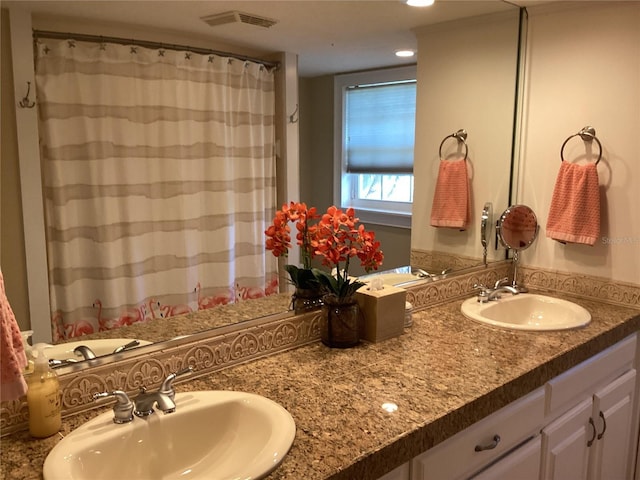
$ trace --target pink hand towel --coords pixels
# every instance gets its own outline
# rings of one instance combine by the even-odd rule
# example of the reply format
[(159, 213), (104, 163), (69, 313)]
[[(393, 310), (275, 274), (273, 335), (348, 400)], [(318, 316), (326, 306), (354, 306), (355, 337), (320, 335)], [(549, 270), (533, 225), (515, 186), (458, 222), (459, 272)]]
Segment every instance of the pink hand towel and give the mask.
[(22, 372), (27, 364), (27, 360), (20, 331), (13, 313), (6, 296), (2, 273), (0, 270), (0, 325), (1, 329), (0, 336), (0, 400), (3, 401), (15, 400), (26, 394), (27, 388)]
[(576, 243), (594, 245), (600, 235), (600, 199), (599, 184), (596, 163), (581, 165), (563, 161), (555, 185), (546, 227), (546, 236), (564, 243)]
[(469, 183), (466, 160), (455, 161), (441, 160), (439, 170), (433, 201), (431, 215), (431, 225), (435, 227), (445, 227), (465, 229), (470, 221), (470, 204)]

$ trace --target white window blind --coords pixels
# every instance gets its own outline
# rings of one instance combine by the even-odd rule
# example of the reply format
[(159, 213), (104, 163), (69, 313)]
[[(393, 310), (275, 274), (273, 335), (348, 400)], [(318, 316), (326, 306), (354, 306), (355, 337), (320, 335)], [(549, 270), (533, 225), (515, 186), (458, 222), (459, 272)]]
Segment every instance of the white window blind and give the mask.
[(346, 170), (350, 173), (413, 173), (413, 153), (415, 130), (415, 111), (416, 81), (405, 81), (404, 82), (354, 86), (347, 89), (345, 93), (345, 128)]

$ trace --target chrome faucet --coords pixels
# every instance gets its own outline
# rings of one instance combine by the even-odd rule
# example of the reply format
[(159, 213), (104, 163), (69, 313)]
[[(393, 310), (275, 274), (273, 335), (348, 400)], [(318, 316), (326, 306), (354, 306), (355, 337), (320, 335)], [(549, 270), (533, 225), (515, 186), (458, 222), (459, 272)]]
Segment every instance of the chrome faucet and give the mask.
[(519, 289), (509, 284), (508, 278), (504, 278), (497, 281), (496, 282), (493, 288), (487, 287), (483, 285), (479, 284), (474, 285), (474, 288), (480, 290), (477, 297), (477, 301), (481, 303), (497, 300), (501, 298), (501, 294), (507, 292), (516, 295), (520, 293)]
[(433, 279), (434, 275), (424, 270), (419, 268), (415, 268), (412, 272), (413, 273), (419, 278), (426, 278)]
[(166, 414), (175, 412), (176, 407), (174, 401), (167, 395), (158, 391), (149, 393), (148, 394), (143, 388), (142, 391), (135, 399), (135, 405), (134, 414), (139, 417), (145, 417), (154, 413), (154, 406), (156, 406)]
[(56, 368), (66, 366), (77, 363), (79, 360), (70, 358), (70, 359), (61, 360), (57, 359), (50, 359), (49, 358), (48, 363), (51, 368)]
[(190, 366), (177, 372), (169, 374), (163, 382), (158, 391), (154, 392), (148, 393), (143, 389), (141, 393), (135, 400), (135, 407), (134, 414), (139, 417), (145, 417), (154, 413), (154, 405), (166, 414), (175, 412), (176, 407), (174, 402), (175, 396), (175, 392), (173, 388), (173, 382), (177, 377), (191, 373), (194, 370)]
[(445, 278), (447, 274), (451, 271), (451, 268), (446, 268), (442, 270), (440, 274), (431, 273), (420, 268), (413, 268), (411, 272), (419, 278), (427, 278), (433, 280), (440, 278)]
[(93, 351), (92, 351), (90, 347), (83, 345), (79, 345), (74, 349), (74, 353), (81, 355), (85, 360), (93, 359), (97, 357)]
[(140, 394), (132, 402), (125, 392), (118, 390), (110, 392), (94, 393), (93, 400), (112, 396), (116, 398), (116, 404), (113, 408), (114, 415), (113, 422), (119, 424), (131, 422), (134, 414), (139, 417), (145, 417), (154, 413), (154, 406), (162, 411), (166, 414), (175, 412), (176, 406), (174, 401), (175, 395), (172, 384), (176, 377), (193, 372), (193, 370), (191, 366), (177, 372), (169, 374), (157, 392), (149, 392), (143, 387)]
[(509, 285), (505, 285), (497, 288), (490, 292), (487, 298), (487, 301), (496, 300), (501, 298), (501, 294), (507, 292), (516, 295), (520, 293), (515, 287)]

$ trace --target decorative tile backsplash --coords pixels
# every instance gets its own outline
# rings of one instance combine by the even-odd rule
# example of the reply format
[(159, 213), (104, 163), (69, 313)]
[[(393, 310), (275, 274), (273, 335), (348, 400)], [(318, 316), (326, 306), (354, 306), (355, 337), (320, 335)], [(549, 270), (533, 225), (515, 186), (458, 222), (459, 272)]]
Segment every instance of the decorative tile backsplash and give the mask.
[(467, 297), (476, 290), (474, 285), (483, 285), (490, 286), (494, 285), (497, 280), (508, 277), (509, 269), (510, 264), (506, 261), (493, 264), (487, 267), (477, 267), (471, 270), (467, 273), (460, 273), (450, 277), (434, 282), (407, 287), (407, 301), (410, 302), (415, 310), (419, 310), (463, 297)]
[(534, 289), (558, 291), (576, 296), (599, 300), (603, 302), (634, 308), (640, 308), (640, 285), (612, 281), (606, 278), (575, 274), (564, 272), (545, 270), (525, 266), (519, 268), (519, 280), (528, 287)]
[[(298, 347), (319, 340), (320, 311), (315, 311), (307, 314), (280, 318), (264, 323), (253, 321), (210, 337), (198, 334), (180, 344), (170, 344), (164, 349), (85, 370), (62, 375), (60, 381), (63, 394), (63, 416), (68, 416), (97, 407), (92, 398), (93, 393), (117, 389), (132, 393), (137, 392), (141, 387), (156, 388), (168, 374), (188, 366), (193, 366), (196, 376), (203, 376), (228, 367)], [(519, 281), (531, 289), (557, 291), (598, 300), (609, 303), (640, 309), (640, 285), (622, 284), (601, 278), (523, 267), (519, 269)], [(407, 287), (407, 301), (411, 303), (415, 311), (472, 295), (477, 284), (492, 286), (499, 279), (507, 277), (511, 270), (511, 262), (505, 261), (492, 264), (487, 267), (480, 266), (436, 282), (422, 281)], [(27, 407), (25, 398), (14, 402), (3, 402), (0, 406), (0, 428), (3, 436), (27, 428)]]
[[(209, 337), (194, 336), (195, 340), (142, 355), (67, 374), (60, 376), (63, 416), (68, 416), (97, 407), (91, 396), (95, 393), (119, 389), (131, 394), (138, 392), (141, 387), (157, 388), (168, 375), (188, 366), (193, 367), (194, 372), (190, 377), (207, 375), (218, 370), (297, 347), (319, 339), (320, 311), (288, 317), (261, 324), (250, 323), (222, 334)], [(26, 398), (11, 402), (3, 402), (0, 407), (0, 427), (3, 436), (27, 428), (28, 415)]]
[(410, 253), (410, 265), (416, 267), (421, 268), (431, 273), (437, 274), (445, 270), (459, 270), (478, 266), (481, 262), (481, 259), (473, 257), (467, 257), (445, 252), (418, 250), (420, 249), (412, 249)]

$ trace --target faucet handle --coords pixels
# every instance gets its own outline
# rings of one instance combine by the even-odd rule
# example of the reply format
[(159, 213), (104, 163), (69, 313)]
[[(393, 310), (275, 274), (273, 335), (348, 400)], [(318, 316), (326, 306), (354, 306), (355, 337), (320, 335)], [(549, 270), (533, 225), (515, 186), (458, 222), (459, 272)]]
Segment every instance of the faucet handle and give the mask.
[(501, 287), (501, 286), (505, 286), (509, 284), (509, 280), (507, 277), (503, 277), (505, 278), (500, 279), (495, 282), (494, 289), (497, 289)]
[(477, 296), (477, 301), (481, 303), (485, 303), (488, 301), (488, 297), (491, 291), (492, 290), (488, 288), (482, 284), (474, 284), (473, 288), (479, 290), (481, 290), (480, 291)]
[(115, 391), (108, 392), (94, 393), (92, 397), (94, 401), (103, 398), (112, 396), (116, 398), (116, 403), (113, 409), (114, 415), (113, 422), (119, 424), (127, 423), (133, 421), (133, 415), (134, 405), (131, 401), (126, 393), (120, 390), (113, 390)]
[(138, 340), (134, 340), (132, 341), (127, 343), (116, 348), (113, 352), (114, 354), (119, 353), (128, 349), (130, 349), (136, 347), (140, 345), (140, 341)]
[(185, 368), (173, 373), (169, 374), (160, 387), (159, 392), (166, 395), (173, 400), (175, 397), (175, 391), (172, 386), (173, 382), (177, 377), (185, 375), (192, 373), (193, 369), (191, 366)]

